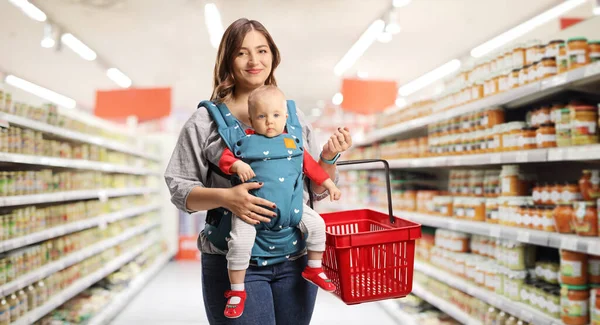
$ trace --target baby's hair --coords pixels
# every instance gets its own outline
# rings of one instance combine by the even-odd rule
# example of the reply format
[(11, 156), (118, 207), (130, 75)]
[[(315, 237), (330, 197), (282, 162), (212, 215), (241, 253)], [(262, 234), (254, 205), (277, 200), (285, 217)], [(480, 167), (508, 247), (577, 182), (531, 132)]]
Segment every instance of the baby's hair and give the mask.
[(248, 98), (248, 111), (250, 116), (252, 116), (252, 113), (258, 102), (265, 96), (277, 94), (281, 94), (285, 98), (284, 93), (277, 87), (273, 85), (265, 85), (256, 89), (251, 92)]

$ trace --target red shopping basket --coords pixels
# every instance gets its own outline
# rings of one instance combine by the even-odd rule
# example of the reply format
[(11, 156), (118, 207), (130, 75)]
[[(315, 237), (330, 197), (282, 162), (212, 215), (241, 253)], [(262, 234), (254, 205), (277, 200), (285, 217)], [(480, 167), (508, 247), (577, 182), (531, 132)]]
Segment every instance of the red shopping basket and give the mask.
[(384, 163), (387, 176), (386, 180), (389, 215), (366, 209), (322, 214), (326, 227), (326, 249), (323, 259), (323, 266), (327, 275), (337, 287), (335, 294), (347, 304), (352, 304), (404, 297), (412, 291), (413, 274), (415, 249), (415, 240), (421, 237), (421, 226), (414, 222), (394, 217), (392, 207), (389, 168), (387, 161), (383, 160), (355, 160), (338, 162), (338, 165), (346, 165), (379, 162)]

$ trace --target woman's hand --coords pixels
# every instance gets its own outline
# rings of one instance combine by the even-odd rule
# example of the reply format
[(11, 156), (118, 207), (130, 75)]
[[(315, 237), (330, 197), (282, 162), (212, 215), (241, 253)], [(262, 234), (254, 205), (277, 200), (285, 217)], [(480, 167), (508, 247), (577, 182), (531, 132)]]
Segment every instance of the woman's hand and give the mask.
[(252, 182), (238, 185), (230, 188), (226, 200), (227, 203), (224, 207), (236, 215), (248, 224), (258, 224), (261, 222), (270, 222), (272, 217), (276, 216), (275, 212), (266, 209), (260, 206), (276, 208), (275, 204), (267, 200), (255, 196), (249, 193), (250, 190), (261, 188), (263, 183)]
[(334, 134), (330, 137), (328, 141), (323, 147), (322, 153), (322, 157), (327, 160), (332, 160), (338, 153), (342, 153), (348, 149), (352, 146), (352, 139), (348, 128), (344, 127), (342, 128), (338, 128)]

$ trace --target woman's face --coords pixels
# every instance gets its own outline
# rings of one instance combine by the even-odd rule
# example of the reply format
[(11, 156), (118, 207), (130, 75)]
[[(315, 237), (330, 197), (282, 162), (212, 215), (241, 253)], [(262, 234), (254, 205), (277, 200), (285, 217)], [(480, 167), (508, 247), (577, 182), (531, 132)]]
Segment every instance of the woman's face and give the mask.
[(235, 57), (233, 65), (233, 73), (236, 86), (248, 90), (252, 90), (264, 85), (271, 72), (272, 62), (272, 54), (267, 41), (263, 34), (254, 30), (250, 30), (246, 35), (243, 41), (242, 46)]

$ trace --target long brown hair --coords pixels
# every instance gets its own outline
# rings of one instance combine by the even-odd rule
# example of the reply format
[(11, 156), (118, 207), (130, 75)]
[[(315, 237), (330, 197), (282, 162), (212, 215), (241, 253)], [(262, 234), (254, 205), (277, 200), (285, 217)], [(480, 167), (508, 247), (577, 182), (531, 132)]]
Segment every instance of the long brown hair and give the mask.
[(246, 34), (252, 30), (256, 30), (264, 35), (267, 41), (271, 51), (273, 60), (270, 74), (264, 84), (277, 86), (277, 84), (274, 74), (275, 70), (280, 63), (280, 53), (271, 36), (265, 27), (259, 21), (240, 18), (231, 24), (224, 33), (218, 49), (216, 63), (214, 69), (213, 92), (211, 97), (211, 101), (220, 103), (231, 99), (235, 86), (235, 82), (233, 74), (233, 63), (237, 52), (241, 47)]

